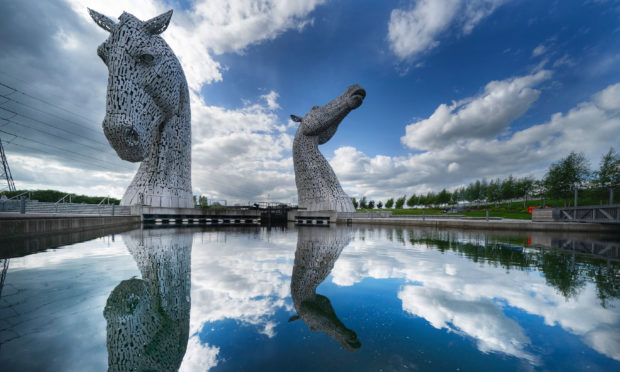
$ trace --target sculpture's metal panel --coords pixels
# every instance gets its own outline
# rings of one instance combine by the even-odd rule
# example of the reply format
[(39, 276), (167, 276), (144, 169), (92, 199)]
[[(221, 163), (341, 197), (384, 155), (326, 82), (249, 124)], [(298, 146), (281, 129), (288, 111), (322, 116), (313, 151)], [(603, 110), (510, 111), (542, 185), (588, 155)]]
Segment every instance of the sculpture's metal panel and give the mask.
[(324, 106), (316, 106), (303, 118), (292, 116), (293, 120), (300, 122), (293, 144), (293, 156), (299, 207), (311, 211), (330, 210), (340, 212), (355, 212), (352, 202), (343, 190), (332, 168), (318, 149), (318, 145), (325, 143), (334, 135), (340, 123), (349, 112), (361, 105), (366, 94), (363, 88), (358, 85), (354, 85), (349, 87), (345, 93)]
[(133, 162), (141, 162), (139, 169), (121, 201), (121, 205), (141, 204), (155, 206), (189, 208), (193, 207), (191, 187), (191, 119), (188, 87), (181, 65), (169, 46), (159, 35), (167, 28), (172, 14), (172, 10), (145, 22), (125, 12), (119, 18), (118, 23), (94, 11), (88, 10), (97, 24), (110, 33), (109, 38), (98, 47), (97, 53), (107, 66), (109, 71), (106, 110), (103, 129), (108, 141), (122, 159)]

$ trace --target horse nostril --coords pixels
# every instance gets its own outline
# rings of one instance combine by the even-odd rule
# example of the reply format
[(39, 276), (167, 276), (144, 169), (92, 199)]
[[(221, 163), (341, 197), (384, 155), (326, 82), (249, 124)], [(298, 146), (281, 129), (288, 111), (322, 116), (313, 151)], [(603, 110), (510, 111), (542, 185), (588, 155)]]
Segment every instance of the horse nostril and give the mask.
[(128, 128), (126, 131), (125, 135), (127, 140), (131, 143), (137, 143), (139, 140), (139, 135), (137, 131), (133, 128)]

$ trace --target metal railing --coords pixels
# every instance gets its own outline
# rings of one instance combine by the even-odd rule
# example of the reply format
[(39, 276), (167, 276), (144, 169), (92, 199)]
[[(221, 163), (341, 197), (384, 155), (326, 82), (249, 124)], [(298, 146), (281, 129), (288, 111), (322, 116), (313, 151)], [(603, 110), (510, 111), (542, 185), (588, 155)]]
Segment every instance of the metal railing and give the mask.
[(616, 205), (596, 206), (587, 206), (563, 208), (555, 208), (553, 214), (553, 219), (557, 221), (572, 222), (583, 222), (606, 223), (615, 223), (620, 224), (620, 204), (614, 204)]

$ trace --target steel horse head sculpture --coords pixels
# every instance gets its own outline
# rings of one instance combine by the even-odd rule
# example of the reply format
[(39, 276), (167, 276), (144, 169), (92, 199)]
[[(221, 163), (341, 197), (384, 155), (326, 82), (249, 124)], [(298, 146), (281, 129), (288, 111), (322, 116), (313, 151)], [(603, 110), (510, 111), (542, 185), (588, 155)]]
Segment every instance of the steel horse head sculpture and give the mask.
[(298, 207), (311, 211), (327, 210), (341, 212), (356, 212), (350, 199), (344, 192), (332, 168), (318, 149), (318, 144), (323, 144), (330, 140), (337, 130), (339, 124), (352, 110), (358, 108), (362, 103), (366, 95), (365, 89), (358, 85), (351, 85), (345, 93), (323, 106), (315, 106), (302, 118), (291, 114), (291, 119), (300, 123), (293, 144), (293, 154), (295, 178), (298, 194)]
[(106, 16), (89, 9), (90, 15), (99, 26), (110, 33), (108, 39), (98, 47), (97, 53), (109, 69), (106, 108), (106, 115), (103, 122), (103, 129), (108, 141), (122, 159), (133, 162), (142, 162), (136, 175), (122, 198), (121, 205), (131, 205), (140, 204), (169, 207), (193, 207), (191, 187), (191, 120), (188, 85), (180, 63), (170, 48), (160, 35), (168, 27), (172, 14), (172, 10), (147, 21), (142, 21), (124, 11), (117, 22)]

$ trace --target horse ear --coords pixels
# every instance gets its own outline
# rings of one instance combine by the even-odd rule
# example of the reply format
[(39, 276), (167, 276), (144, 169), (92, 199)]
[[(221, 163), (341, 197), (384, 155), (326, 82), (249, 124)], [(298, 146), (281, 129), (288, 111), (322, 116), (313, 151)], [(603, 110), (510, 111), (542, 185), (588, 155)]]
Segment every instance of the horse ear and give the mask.
[(144, 21), (144, 26), (149, 33), (153, 35), (157, 35), (163, 33), (167, 28), (171, 19), (173, 11), (172, 9), (169, 11), (151, 19), (145, 22)]
[(301, 122), (302, 120), (302, 118), (298, 116), (294, 115), (290, 115), (291, 120), (292, 120), (296, 122)]
[(90, 15), (96, 24), (100, 26), (103, 29), (109, 32), (111, 32), (114, 27), (116, 23), (114, 20), (108, 17), (89, 8), (87, 8)]

